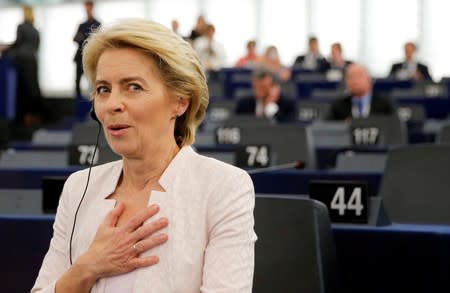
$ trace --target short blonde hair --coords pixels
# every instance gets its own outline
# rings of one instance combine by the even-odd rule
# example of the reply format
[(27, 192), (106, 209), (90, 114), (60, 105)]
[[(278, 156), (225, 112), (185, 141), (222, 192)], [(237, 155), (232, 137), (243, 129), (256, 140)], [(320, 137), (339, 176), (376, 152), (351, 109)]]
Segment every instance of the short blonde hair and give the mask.
[(90, 35), (83, 50), (83, 64), (84, 70), (92, 85), (95, 80), (98, 59), (106, 49), (127, 48), (133, 48), (144, 53), (154, 60), (159, 70), (160, 76), (168, 91), (170, 98), (176, 99), (181, 98), (189, 100), (189, 106), (185, 113), (176, 119), (174, 134), (177, 143), (180, 147), (192, 144), (195, 139), (195, 133), (198, 126), (203, 120), (209, 100), (208, 95), (208, 89), (205, 75), (199, 60), (191, 45), (169, 29), (155, 22), (141, 19), (130, 19), (119, 21), (107, 26), (102, 26)]
[(26, 22), (34, 23), (34, 17), (33, 8), (30, 6), (27, 5), (23, 7), (23, 11), (24, 19)]

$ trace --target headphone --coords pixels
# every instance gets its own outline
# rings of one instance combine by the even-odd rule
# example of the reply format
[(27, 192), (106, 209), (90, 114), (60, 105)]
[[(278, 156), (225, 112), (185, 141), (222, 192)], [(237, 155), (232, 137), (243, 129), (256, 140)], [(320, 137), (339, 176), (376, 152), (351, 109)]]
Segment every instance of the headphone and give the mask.
[(94, 120), (98, 122), (100, 124), (99, 118), (98, 120), (96, 113), (95, 112), (94, 104), (93, 104), (91, 109), (90, 112), (90, 117)]
[(95, 111), (94, 106), (93, 104), (90, 113), (90, 117), (94, 120), (98, 122), (99, 126), (94, 150), (89, 167), (88, 175), (83, 193), (83, 194), (78, 205), (75, 213), (71, 232), (70, 236), (69, 247), (69, 257), (70, 265), (74, 264), (73, 263), (72, 256), (72, 242), (76, 224), (77, 216), (82, 203), (86, 194), (89, 184), (90, 178), (95, 156), (98, 148), (100, 132), (101, 132), (101, 124), (97, 117)]

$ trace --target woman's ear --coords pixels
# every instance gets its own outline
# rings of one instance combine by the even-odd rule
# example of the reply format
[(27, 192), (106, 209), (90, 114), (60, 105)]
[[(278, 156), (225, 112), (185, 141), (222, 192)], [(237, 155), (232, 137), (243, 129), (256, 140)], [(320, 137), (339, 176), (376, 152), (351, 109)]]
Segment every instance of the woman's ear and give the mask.
[(185, 98), (179, 97), (176, 102), (176, 114), (178, 117), (184, 114), (186, 111), (189, 105), (189, 100)]

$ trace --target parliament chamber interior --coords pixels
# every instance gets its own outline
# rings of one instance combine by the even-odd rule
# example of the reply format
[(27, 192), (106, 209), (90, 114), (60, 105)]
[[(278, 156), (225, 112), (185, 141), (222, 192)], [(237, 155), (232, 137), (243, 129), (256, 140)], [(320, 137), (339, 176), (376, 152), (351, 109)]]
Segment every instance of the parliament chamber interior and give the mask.
[[(197, 153), (246, 169), (253, 180), (256, 196), (254, 215), (256, 236), (253, 292), (349, 292), (449, 292), (450, 234), (450, 74), (438, 81), (373, 77), (371, 92), (388, 97), (395, 111), (388, 115), (373, 115), (348, 119), (329, 119), (332, 105), (347, 93), (344, 77), (335, 78), (323, 73), (292, 66), (289, 78), (278, 83), (284, 100), (290, 101), (292, 115), (287, 122), (236, 111), (239, 100), (253, 95), (254, 68), (225, 66), (208, 74), (209, 103), (204, 120), (198, 129), (193, 147)], [(5, 264), (1, 270), (2, 292), (26, 292), (32, 287), (52, 236), (54, 217), (65, 180), (72, 172), (120, 159), (109, 147), (102, 133), (98, 139), (99, 124), (91, 118), (91, 101), (85, 97), (44, 98), (40, 125), (27, 126), (14, 124), (16, 105), (16, 69), (10, 59), (0, 55), (0, 225), (3, 237), (0, 246), (0, 258)]]

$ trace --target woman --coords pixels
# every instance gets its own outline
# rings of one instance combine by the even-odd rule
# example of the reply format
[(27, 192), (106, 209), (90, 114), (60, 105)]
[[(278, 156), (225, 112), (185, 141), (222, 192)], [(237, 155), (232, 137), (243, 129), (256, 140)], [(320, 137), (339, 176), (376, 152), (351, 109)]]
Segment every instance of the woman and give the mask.
[(282, 82), (288, 82), (291, 77), (291, 71), (281, 63), (278, 52), (277, 47), (273, 46), (268, 46), (264, 52), (264, 53), (260, 58), (258, 64), (263, 67), (270, 69), (278, 80)]
[(87, 169), (69, 176), (62, 193), (55, 221), (53, 238), (32, 292), (251, 292), (254, 260), (254, 246), (253, 217), (254, 195), (252, 183), (246, 172), (221, 162), (196, 154), (189, 145), (193, 143), (196, 128), (203, 118), (208, 102), (207, 84), (200, 64), (191, 46), (170, 30), (153, 22), (142, 20), (126, 20), (104, 28), (91, 35), (83, 51), (84, 69), (93, 86), (93, 102), (96, 114), (112, 150), (122, 156), (122, 160), (92, 168), (89, 185), (74, 225), (76, 210), (82, 197), (82, 189), (89, 176)]
[(38, 31), (34, 25), (34, 16), (32, 7), (24, 5), (23, 10), (24, 21), (17, 28), (17, 35), (15, 41), (7, 51), (7, 55), (14, 59), (17, 75), (16, 110), (16, 122), (18, 125), (37, 126), (41, 123), (41, 108), (42, 100), (38, 77), (38, 71), (37, 52), (39, 48), (40, 40), (40, 36)]

